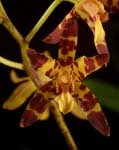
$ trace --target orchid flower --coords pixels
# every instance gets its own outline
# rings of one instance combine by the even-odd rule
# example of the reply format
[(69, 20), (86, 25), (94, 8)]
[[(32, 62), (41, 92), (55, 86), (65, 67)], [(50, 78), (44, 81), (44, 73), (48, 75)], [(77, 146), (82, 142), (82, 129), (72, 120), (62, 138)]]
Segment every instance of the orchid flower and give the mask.
[[(109, 59), (109, 55), (107, 46), (105, 40), (105, 34), (102, 25), (101, 21), (107, 21), (107, 14), (104, 9), (102, 4), (94, 0), (84, 0), (77, 3), (74, 7), (66, 16), (63, 20), (53, 32), (43, 40), (46, 42), (52, 44), (59, 43), (58, 56), (58, 60), (52, 58), (49, 54), (45, 53), (39, 53), (34, 50), (30, 48), (28, 49), (27, 54), (30, 60), (30, 66), (29, 64), (31, 74), (35, 78), (32, 78), (37, 88), (33, 88), (31, 93), (35, 92), (35, 93), (29, 102), (25, 111), (24, 111), (20, 125), (23, 127), (26, 127), (33, 124), (38, 120), (47, 119), (49, 112), (49, 104), (52, 100), (56, 102), (61, 113), (66, 114), (70, 112), (79, 117), (83, 119), (87, 119), (100, 133), (106, 136), (110, 136), (110, 131), (108, 123), (106, 118), (95, 95), (91, 92), (89, 88), (80, 81), (85, 78), (93, 72), (99, 69), (103, 66), (108, 63)], [(98, 55), (90, 57), (83, 56), (75, 60), (75, 56), (77, 44), (77, 39), (78, 29), (77, 20), (80, 16), (88, 24), (92, 31), (94, 36), (94, 42), (97, 49)], [(9, 99), (3, 106), (9, 108)], [(23, 84), (29, 83), (28, 88), (32, 84), (30, 80)], [(18, 104), (13, 107), (17, 107)], [(28, 96), (32, 94), (28, 94)]]
[[(64, 114), (71, 112), (75, 114), (75, 106), (79, 108), (83, 114), (84, 118), (89, 120), (90, 123), (100, 132), (104, 135), (109, 136), (110, 132), (108, 124), (104, 114), (101, 109), (100, 105), (97, 100), (95, 96), (81, 81), (86, 77), (93, 72), (97, 70), (107, 63), (108, 57), (108, 53), (106, 53), (90, 57), (83, 56), (75, 60), (75, 55), (77, 43), (78, 26), (77, 25), (77, 18), (69, 15), (63, 20), (64, 24), (61, 23), (44, 41), (48, 41), (50, 43), (60, 42), (59, 43), (58, 60), (54, 59), (45, 53), (39, 53), (34, 50), (29, 48), (27, 53), (31, 63), (31, 69), (38, 81), (42, 75), (47, 79), (45, 83), (41, 86), (37, 86), (38, 90), (37, 94), (34, 95), (28, 105), (22, 117), (21, 125), (26, 126), (31, 124), (38, 120), (38, 115), (48, 109), (48, 103), (53, 100), (56, 101), (60, 111)], [(60, 28), (62, 30), (59, 30), (59, 26)]]
[[(38, 60), (40, 60), (39, 57), (43, 56), (43, 54), (39, 54), (33, 50), (29, 49), (28, 52), (29, 57), (31, 57), (31, 61), (33, 65), (33, 66), (38, 65), (37, 71), (38, 73), (38, 70), (45, 68), (46, 73), (45, 73), (48, 77), (52, 79), (51, 81), (39, 88), (38, 92), (31, 100), (28, 105), (26, 110), (23, 115), (22, 122), (21, 121), (22, 126), (26, 126), (31, 124), (38, 120), (39, 119), (38, 117), (42, 112), (46, 111), (48, 104), (51, 100), (56, 100), (58, 104), (60, 111), (65, 114), (69, 112), (73, 112), (74, 103), (78, 104), (80, 110), (84, 113), (84, 117), (89, 120), (89, 122), (103, 134), (105, 135), (109, 135), (109, 129), (106, 118), (105, 117), (96, 98), (92, 92), (80, 81), (82, 79), (92, 72), (98, 69), (105, 63), (107, 59), (107, 55), (103, 54), (102, 53), (103, 56), (98, 55), (93, 57), (88, 58), (84, 56), (78, 59), (70, 64), (63, 66), (60, 61), (54, 61), (58, 63), (53, 63), (52, 68), (51, 65), (48, 67), (49, 63), (44, 63), (41, 68), (40, 68), (38, 64), (39, 64)], [(36, 58), (36, 62), (33, 61), (33, 58)], [(44, 58), (48, 58), (44, 54)], [(101, 61), (102, 59), (102, 63), (100, 63)]]
[[(28, 49), (28, 55), (31, 61), (32, 66), (34, 70), (38, 73), (42, 71), (45, 76), (49, 77), (50, 81), (39, 88), (38, 93), (32, 98), (23, 114), (21, 125), (24, 126), (30, 125), (39, 119), (37, 115), (43, 112), (48, 108), (48, 104), (51, 100), (55, 100), (59, 106), (59, 110), (64, 114), (71, 112), (75, 114), (75, 107), (78, 107), (83, 115), (84, 119), (88, 119), (91, 124), (104, 135), (110, 136), (109, 135), (109, 127), (106, 119), (104, 113), (103, 113), (99, 104), (96, 97), (95, 96), (81, 81), (83, 79), (88, 75), (102, 67), (104, 65), (108, 58), (107, 54), (103, 54), (91, 57), (89, 57), (83, 56), (74, 61), (69, 61), (68, 58), (69, 58), (67, 54), (67, 60), (66, 62), (62, 61), (60, 61), (61, 59), (56, 60), (42, 53), (38, 53), (34, 50), (32, 49)], [(60, 51), (61, 53), (64, 51), (63, 46)], [(74, 52), (74, 49), (71, 51)]]

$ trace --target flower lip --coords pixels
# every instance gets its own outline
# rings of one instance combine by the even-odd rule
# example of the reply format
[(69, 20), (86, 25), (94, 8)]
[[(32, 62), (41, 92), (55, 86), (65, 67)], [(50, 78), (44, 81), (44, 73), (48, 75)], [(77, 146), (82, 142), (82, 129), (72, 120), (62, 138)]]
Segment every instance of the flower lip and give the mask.
[(61, 79), (59, 79), (61, 83), (65, 84), (69, 84), (67, 83), (71, 82), (71, 78), (68, 72), (66, 71), (65, 70), (59, 78)]

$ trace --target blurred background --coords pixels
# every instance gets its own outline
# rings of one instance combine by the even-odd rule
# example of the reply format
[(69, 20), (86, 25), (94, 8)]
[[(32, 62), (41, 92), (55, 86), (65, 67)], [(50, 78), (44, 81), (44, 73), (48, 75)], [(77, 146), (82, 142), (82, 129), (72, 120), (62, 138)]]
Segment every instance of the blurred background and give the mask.
[[(90, 80), (84, 81), (88, 86), (94, 90), (95, 95), (99, 98), (103, 111), (104, 111), (110, 125), (111, 131), (111, 137), (105, 137), (101, 135), (86, 121), (81, 120), (75, 117), (70, 114), (65, 115), (64, 118), (79, 149), (80, 150), (85, 150), (89, 149), (93, 150), (110, 149), (119, 149), (119, 95), (119, 13), (110, 15), (110, 19), (107, 23), (103, 24), (106, 34), (106, 38), (111, 58), (107, 68), (103, 68), (98, 71), (89, 77)], [(0, 149), (3, 150), (9, 149), (16, 150), (45, 150), (49, 149), (54, 150), (68, 150), (68, 147), (58, 127), (52, 114), (48, 120), (41, 122), (40, 121), (33, 125), (27, 128), (20, 128), (19, 123), (21, 119), (21, 116), (25, 108), (27, 103), (18, 109), (13, 111), (2, 110), (2, 106), (3, 102), (7, 99), (17, 85), (15, 85), (10, 81), (9, 74), (12, 69), (1, 64), (0, 65), (0, 119), (1, 117), (0, 126)], [(16, 27), (23, 36), (26, 36), (51, 3), (53, 0), (42, 1), (36, 0), (31, 0), (27, 1), (23, 0), (7, 0), (3, 1), (2, 2), (11, 20)], [(42, 39), (50, 33), (58, 24), (70, 10), (73, 6), (73, 4), (66, 2), (62, 2), (53, 13), (31, 41), (30, 46), (40, 52), (48, 49), (53, 58), (57, 58), (57, 45), (48, 45), (43, 43)], [(9, 33), (3, 26), (0, 26), (0, 55), (14, 61), (21, 62), (21, 57), (19, 48), (16, 42)], [(91, 56), (97, 53), (96, 52), (93, 41), (93, 37), (91, 32), (85, 23), (84, 23), (80, 18), (78, 22), (79, 26), (79, 39), (76, 57), (83, 55)], [(18, 71), (17, 72), (22, 75), (26, 75)]]

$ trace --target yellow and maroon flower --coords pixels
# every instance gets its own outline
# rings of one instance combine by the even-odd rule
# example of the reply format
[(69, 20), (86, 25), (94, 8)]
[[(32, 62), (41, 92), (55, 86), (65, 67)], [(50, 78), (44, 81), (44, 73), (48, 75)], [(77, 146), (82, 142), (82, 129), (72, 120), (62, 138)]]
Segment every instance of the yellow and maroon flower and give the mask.
[[(48, 57), (44, 54), (44, 58), (46, 57), (47, 61), (43, 64), (39, 64), (38, 58), (42, 56), (39, 55), (43, 55), (29, 48), (28, 53), (28, 54), (32, 64), (35, 68), (37, 72), (41, 71), (42, 70), (45, 76), (46, 75), (47, 76), (52, 80), (47, 83), (41, 87), (39, 89), (37, 95), (34, 96), (29, 103), (26, 110), (23, 115), (22, 122), (21, 121), (22, 126), (26, 126), (30, 125), (38, 120), (39, 120), (39, 115), (46, 110), (48, 104), (51, 100), (55, 100), (58, 104), (60, 111), (64, 114), (71, 112), (73, 113), (73, 108), (75, 104), (73, 103), (76, 103), (83, 114), (85, 119), (88, 119), (91, 124), (104, 135), (109, 135), (109, 127), (106, 119), (104, 113), (103, 113), (99, 104), (96, 97), (94, 95), (81, 81), (83, 79), (88, 75), (97, 70), (104, 65), (107, 60), (108, 56), (105, 54), (103, 54), (88, 58), (89, 57), (83, 56), (81, 57), (76, 60), (71, 62), (70, 64), (66, 62), (66, 65), (60, 63), (60, 60), (56, 60), (52, 59), (51, 61), (55, 61), (51, 66), (48, 61)], [(35, 60), (32, 58), (36, 58)], [(36, 68), (37, 64), (38, 68)]]
[[(10, 108), (9, 105), (13, 108), (15, 108), (23, 103), (25, 99), (35, 92), (34, 96), (31, 99), (27, 106), (26, 110), (24, 111), (20, 125), (23, 127), (26, 127), (33, 124), (38, 120), (43, 120), (47, 118), (49, 114), (49, 104), (53, 99), (57, 103), (59, 110), (64, 114), (71, 112), (75, 115), (83, 119), (87, 119), (99, 132), (106, 136), (110, 136), (110, 131), (108, 123), (104, 114), (101, 109), (100, 105), (97, 99), (93, 93), (81, 81), (93, 72), (99, 69), (103, 66), (108, 63), (109, 59), (109, 55), (107, 47), (105, 40), (105, 33), (102, 26), (101, 22), (107, 20), (107, 14), (104, 9), (102, 4), (94, 0), (83, 0), (77, 3), (74, 7), (66, 16), (63, 20), (53, 32), (43, 40), (46, 42), (52, 44), (59, 43), (58, 60), (52, 58), (49, 54), (45, 53), (39, 53), (29, 47), (27, 53), (30, 60), (30, 73), (32, 76), (32, 80), (27, 80), (24, 84), (29, 88), (31, 84), (33, 88), (30, 89), (30, 93), (26, 88), (26, 94), (24, 100), (17, 104), (15, 103), (11, 105), (10, 100), (11, 102), (11, 98), (4, 104), (4, 108)], [(80, 16), (89, 26), (93, 33), (94, 37), (94, 41), (98, 54), (97, 56), (89, 57), (83, 56), (75, 60), (75, 56), (77, 45), (77, 39), (78, 29), (77, 20)], [(13, 94), (21, 90), (24, 86), (21, 85)], [(31, 82), (33, 81), (36, 86)]]
[[(48, 108), (48, 103), (53, 100), (57, 102), (60, 111), (64, 114), (71, 112), (75, 114), (75, 109), (74, 111), (75, 105), (83, 115), (84, 119), (87, 119), (98, 131), (104, 135), (108, 136), (110, 135), (110, 131), (108, 123), (104, 114), (102, 111), (97, 99), (95, 96), (81, 81), (83, 79), (93, 72), (97, 70), (107, 63), (109, 54), (107, 52), (91, 57), (83, 56), (75, 60), (75, 55), (77, 43), (77, 37), (78, 31), (76, 17), (69, 17), (72, 15), (68, 15), (63, 21), (63, 25), (62, 23), (44, 40), (50, 43), (55, 43), (59, 42), (58, 60), (52, 58), (46, 53), (39, 53), (34, 50), (29, 48), (27, 53), (30, 59), (32, 71), (38, 75), (34, 77), (39, 77), (43, 75), (47, 79), (41, 87), (37, 86), (38, 90), (36, 95), (32, 98), (27, 107), (23, 115), (21, 123), (22, 126), (26, 126), (30, 125), (38, 120), (39, 120), (38, 116)], [(61, 29), (60, 31), (59, 26)]]

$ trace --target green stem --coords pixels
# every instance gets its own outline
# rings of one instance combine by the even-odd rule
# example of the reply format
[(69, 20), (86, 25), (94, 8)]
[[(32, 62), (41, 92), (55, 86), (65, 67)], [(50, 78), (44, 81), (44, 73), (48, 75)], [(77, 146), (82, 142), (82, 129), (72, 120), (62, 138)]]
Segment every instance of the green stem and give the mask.
[(30, 76), (30, 70), (29, 72), (30, 69), (30, 65), (29, 67), (30, 64), (29, 59), (27, 55), (27, 51), (29, 47), (29, 43), (28, 43), (24, 41), (24, 42), (20, 47), (22, 59), (24, 71)]
[(31, 31), (29, 32), (25, 38), (24, 42), (21, 46), (21, 50), (22, 58), (24, 66), (25, 71), (30, 75), (29, 68), (29, 60), (27, 55), (26, 52), (29, 46), (29, 42), (30, 43), (32, 39), (38, 31), (48, 18), (50, 15), (54, 10), (63, 0), (54, 0), (54, 1), (48, 8), (42, 16), (38, 21)]
[(64, 1), (73, 3), (74, 4), (79, 1), (77, 0), (64, 0)]
[(51, 4), (40, 19), (38, 21), (36, 24), (26, 37), (25, 40), (28, 42), (30, 42), (34, 36), (45, 22), (54, 10), (63, 0), (54, 0), (53, 4), (52, 2)]
[(0, 63), (1, 63), (5, 65), (16, 69), (23, 70), (23, 65), (20, 63), (15, 62), (7, 59), (0, 56)]
[(51, 101), (50, 104), (50, 109), (53, 114), (60, 129), (68, 145), (70, 149), (71, 150), (78, 150), (78, 149), (75, 143), (69, 130), (66, 124), (62, 115), (59, 110), (57, 105), (55, 101)]
[(30, 42), (35, 35), (45, 22), (51, 14), (60, 3), (64, 1), (70, 2), (74, 4), (79, 0), (54, 0), (53, 4), (52, 2), (51, 4), (40, 19), (38, 21), (31, 31), (28, 33), (25, 39), (27, 42)]
[(1, 23), (9, 32), (12, 36), (17, 42), (20, 46), (21, 45), (23, 41), (23, 37), (22, 36), (15, 27), (9, 18), (0, 0), (0, 14), (3, 19), (3, 21)]

